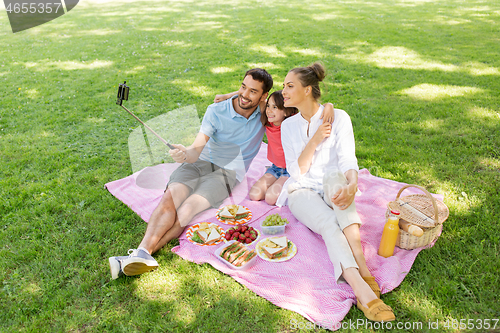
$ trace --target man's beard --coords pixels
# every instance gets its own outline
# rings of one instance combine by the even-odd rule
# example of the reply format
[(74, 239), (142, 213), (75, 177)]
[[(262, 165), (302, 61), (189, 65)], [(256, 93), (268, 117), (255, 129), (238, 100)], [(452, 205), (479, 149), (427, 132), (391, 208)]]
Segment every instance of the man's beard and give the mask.
[(241, 109), (248, 109), (255, 108), (258, 104), (259, 103), (252, 104), (251, 102), (245, 106), (242, 106), (241, 101), (241, 97), (238, 97), (238, 104)]

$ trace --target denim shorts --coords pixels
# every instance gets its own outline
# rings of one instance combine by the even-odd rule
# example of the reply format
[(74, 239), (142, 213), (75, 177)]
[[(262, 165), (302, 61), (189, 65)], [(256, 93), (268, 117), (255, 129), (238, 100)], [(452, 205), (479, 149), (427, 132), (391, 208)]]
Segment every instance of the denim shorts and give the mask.
[(290, 177), (289, 173), (287, 172), (286, 168), (280, 168), (278, 167), (274, 164), (272, 164), (272, 166), (268, 168), (266, 172), (264, 173), (268, 173), (272, 175), (277, 179), (278, 179), (283, 176), (288, 177)]

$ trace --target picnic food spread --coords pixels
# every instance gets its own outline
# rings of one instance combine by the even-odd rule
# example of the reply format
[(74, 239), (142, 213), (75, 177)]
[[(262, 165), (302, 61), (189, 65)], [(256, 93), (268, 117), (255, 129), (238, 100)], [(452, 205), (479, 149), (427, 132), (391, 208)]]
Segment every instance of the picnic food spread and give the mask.
[(242, 206), (238, 205), (229, 205), (227, 206), (226, 206), (220, 211), (218, 217), (222, 220), (237, 220), (248, 217), (249, 211)]
[(199, 223), (199, 229), (195, 230), (191, 239), (195, 242), (208, 245), (216, 242), (221, 239), (221, 233), (217, 230), (217, 226), (213, 224), (205, 222)]
[(268, 238), (261, 243), (261, 248), (265, 255), (270, 259), (275, 259), (286, 256), (288, 252), (289, 247), (291, 245), (286, 236)]
[(228, 262), (237, 267), (241, 267), (245, 265), (252, 259), (256, 256), (255, 250), (250, 250), (244, 245), (237, 241), (222, 249), (219, 256)]
[[(215, 215), (220, 222), (227, 221), (230, 215), (235, 223), (227, 223), (235, 225), (226, 230), (222, 229), (219, 225), (208, 222), (202, 222), (189, 227), (186, 233), (186, 237), (189, 241), (198, 245), (207, 246), (218, 244), (222, 242), (226, 242), (226, 244), (216, 250), (214, 254), (218, 259), (234, 269), (248, 269), (256, 260), (257, 256), (266, 261), (278, 263), (279, 262), (287, 261), (294, 257), (297, 252), (297, 247), (284, 235), (276, 236), (264, 239), (257, 243), (254, 249), (247, 248), (259, 240), (262, 231), (258, 229), (245, 224), (253, 217), (249, 209), (243, 206), (235, 205), (229, 205), (220, 209)], [(285, 225), (289, 222), (278, 214), (269, 215), (265, 220), (271, 225), (266, 228), (281, 228), (284, 234)], [(244, 217), (239, 221), (235, 221), (234, 218), (239, 218)], [(259, 223), (262, 227), (263, 220)], [(223, 221), (222, 218), (228, 218)]]
[(249, 227), (245, 225), (240, 225), (231, 228), (226, 231), (225, 238), (227, 240), (236, 240), (240, 242), (245, 244), (249, 244), (256, 240), (258, 238), (259, 234), (258, 235), (258, 230), (253, 228), (254, 227)]

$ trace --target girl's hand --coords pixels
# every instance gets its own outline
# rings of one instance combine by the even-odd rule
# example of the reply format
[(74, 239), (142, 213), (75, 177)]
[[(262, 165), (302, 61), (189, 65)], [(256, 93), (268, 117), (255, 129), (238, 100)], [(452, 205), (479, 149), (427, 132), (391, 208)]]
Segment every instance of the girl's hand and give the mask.
[(331, 133), (331, 130), (332, 126), (330, 123), (326, 122), (326, 123), (321, 124), (318, 129), (314, 135), (312, 139), (313, 140), (318, 144), (324, 139), (329, 137)]
[(224, 94), (220, 94), (222, 95), (216, 95), (214, 99), (214, 103), (216, 103), (221, 102), (227, 99), (226, 95)]
[(238, 91), (234, 91), (236, 92), (226, 93), (228, 94), (222, 94), (216, 95), (214, 99), (214, 103), (216, 103), (224, 101), (238, 94)]
[(334, 116), (335, 116), (333, 104), (331, 103), (325, 103), (324, 106), (324, 110), (321, 116), (320, 115), (320, 119), (323, 119), (323, 123), (328, 123), (332, 124), (334, 121)]
[(177, 149), (170, 149), (169, 152), (170, 156), (174, 159), (174, 161), (178, 163), (182, 163), (186, 162), (187, 158), (187, 148), (180, 144), (173, 144), (173, 146)]

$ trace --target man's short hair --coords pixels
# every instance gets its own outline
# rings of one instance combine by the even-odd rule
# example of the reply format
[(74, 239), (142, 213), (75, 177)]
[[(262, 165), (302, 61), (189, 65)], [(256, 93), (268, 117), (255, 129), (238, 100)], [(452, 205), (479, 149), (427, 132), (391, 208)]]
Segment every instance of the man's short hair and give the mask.
[(245, 74), (244, 78), (245, 76), (250, 75), (255, 80), (263, 83), (263, 89), (264, 93), (266, 93), (270, 91), (273, 86), (273, 80), (271, 76), (266, 70), (259, 68), (255, 68), (250, 70), (248, 70)]

